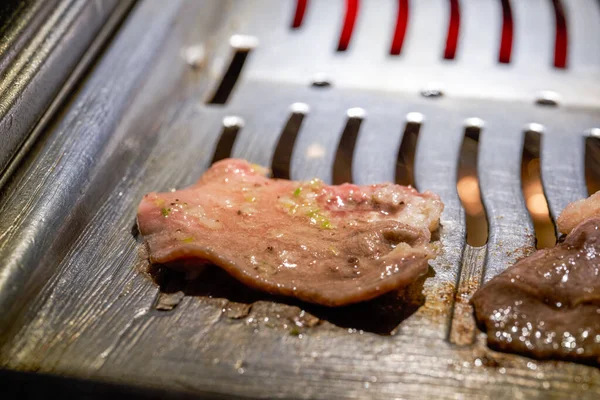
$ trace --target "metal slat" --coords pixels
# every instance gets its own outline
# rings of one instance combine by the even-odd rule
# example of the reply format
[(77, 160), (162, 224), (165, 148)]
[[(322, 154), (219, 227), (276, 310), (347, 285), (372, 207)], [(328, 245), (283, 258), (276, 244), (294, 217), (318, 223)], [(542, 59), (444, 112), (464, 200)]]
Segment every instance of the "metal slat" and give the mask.
[(298, 137), (292, 154), (291, 171), (291, 179), (296, 180), (308, 180), (316, 177), (329, 184), (332, 182), (333, 168), (333, 163), (339, 141), (347, 120), (347, 110), (352, 107), (352, 100), (346, 98), (339, 92), (328, 96), (324, 91), (322, 95), (317, 92), (306, 102), (313, 106), (310, 114), (306, 117)]
[(553, 5), (551, 1), (543, 0), (528, 0), (526, 1), (511, 1), (513, 13), (513, 22), (514, 26), (513, 31), (513, 52), (511, 62), (515, 69), (528, 71), (543, 70), (547, 70), (553, 65), (555, 34), (554, 26), (555, 26)]
[(600, 65), (600, 45), (597, 40), (591, 38), (600, 38), (600, 3), (596, 0), (563, 0), (562, 3), (565, 8), (565, 12), (567, 21), (568, 39), (568, 68), (574, 70), (586, 70), (593, 71), (597, 76)]
[(600, 127), (600, 114), (592, 110), (586, 110), (576, 111), (563, 108), (542, 108), (535, 111), (536, 121), (543, 122), (544, 132), (541, 145), (541, 177), (551, 216), (555, 220), (569, 202), (587, 197), (588, 192), (585, 179), (585, 133), (592, 128)]
[(487, 215), (489, 226), (489, 234), (483, 282), (486, 282), (513, 264), (516, 260), (529, 253), (533, 248), (535, 241), (534, 229), (523, 198), (521, 182), (521, 168), (524, 124), (517, 120), (484, 118), (484, 126), (480, 136), (478, 166), (478, 172), (482, 199)]
[(458, 47), (455, 61), (471, 68), (475, 65), (493, 67), (497, 65), (498, 61), (498, 51), (500, 44), (500, 38), (502, 26), (502, 12), (501, 1), (464, 1), (460, 3), (460, 12), (461, 14)]
[(350, 45), (345, 55), (341, 55), (350, 62), (355, 58), (366, 60), (377, 64), (384, 62), (388, 59), (396, 21), (398, 2), (397, 0), (382, 0), (374, 2), (370, 1), (364, 1), (360, 2), (359, 11), (355, 25)]
[[(456, 188), (458, 158), (463, 136), (462, 121), (459, 115), (452, 113), (445, 112), (443, 107), (427, 107), (423, 108), (425, 118), (420, 130), (415, 159), (415, 180), (416, 186), (419, 191), (429, 190), (439, 195), (444, 203), (444, 211), (440, 219), (440, 239), (444, 252), (430, 262), (436, 273), (435, 277), (428, 280), (425, 285), (425, 291), (430, 293), (424, 312), (435, 309), (446, 317), (438, 333), (443, 339), (448, 336), (450, 325), (450, 316), (454, 307), (454, 297), (466, 238), (465, 215)], [(440, 145), (443, 140), (444, 146)]]
[[(4, 32), (3, 43), (0, 43), (1, 67), (0, 91), (2, 95), (0, 107), (0, 177), (8, 169), (12, 160), (19, 152), (33, 129), (57, 95), (65, 96), (61, 89), (96, 37), (105, 38), (111, 30), (103, 32), (103, 26), (110, 20), (121, 19), (131, 5), (129, 1), (121, 3), (111, 0), (98, 4), (65, 0), (53, 6), (49, 15), (44, 15), (46, 9), (42, 6), (40, 12), (43, 23), (37, 27), (37, 18), (33, 18), (33, 27), (24, 28), (21, 33), (27, 43), (20, 43), (20, 40), (11, 40), (11, 34), (19, 34), (11, 31)], [(12, 54), (11, 47), (21, 50), (16, 54)], [(9, 46), (9, 51), (3, 51), (2, 46)], [(115, 20), (110, 25), (114, 29)], [(95, 46), (96, 52), (100, 46)]]
[(439, 0), (423, 0), (416, 2), (414, 1), (410, 2), (410, 11), (407, 30), (404, 44), (403, 53), (406, 59), (412, 63), (430, 65), (438, 62), (442, 56), (445, 46), (446, 34), (449, 14), (447, 1)]
[[(258, 12), (265, 13), (254, 19), (249, 19), (249, 26), (242, 26), (238, 30), (256, 35), (262, 42), (253, 56), (248, 73), (249, 78), (264, 80), (282, 80), (304, 84), (308, 84), (312, 76), (317, 73), (324, 73), (332, 76), (336, 70), (336, 61), (345, 55), (335, 53), (344, 16), (344, 2), (340, 1), (314, 0), (309, 2), (302, 27), (296, 30), (290, 28), (289, 21), (293, 12), (293, 2), (268, 1), (244, 2), (250, 13)], [(278, 68), (272, 69), (275, 61)], [(246, 12), (241, 8), (240, 13)]]
[(580, 134), (575, 132), (567, 134), (544, 134), (541, 139), (541, 175), (544, 191), (548, 204), (551, 216), (555, 221), (568, 203), (587, 197), (584, 163), (585, 157), (585, 138)]
[[(72, 240), (76, 230), (72, 224), (83, 224), (88, 216), (84, 211), (76, 212), (78, 202), (96, 168), (101, 168), (98, 163), (101, 150), (107, 147), (116, 125), (116, 120), (121, 118), (124, 107), (140, 82), (141, 72), (148, 66), (159, 47), (171, 20), (181, 4), (174, 2), (158, 14), (152, 6), (137, 8), (141, 23), (131, 24), (126, 27), (127, 38), (113, 46), (98, 67), (102, 74), (97, 75), (83, 87), (71, 113), (58, 126), (53, 143), (27, 164), (8, 189), (0, 207), (5, 218), (0, 221), (0, 253), (6, 262), (1, 266), (0, 283), (0, 302), (5, 311), (5, 320), (20, 309), (20, 296), (38, 291), (41, 283), (52, 274), (52, 268), (39, 269), (45, 264), (40, 260), (51, 257), (44, 246), (49, 246), (56, 240)], [(144, 20), (157, 21), (151, 35), (138, 36), (146, 27)], [(103, 75), (111, 75), (116, 67), (126, 71), (108, 82)], [(90, 138), (84, 141), (74, 141), (70, 135)], [(93, 199), (92, 204), (101, 200), (105, 193)], [(58, 246), (58, 253), (66, 251), (65, 247)], [(65, 233), (57, 236), (57, 232)], [(7, 328), (5, 323), (1, 328)]]
[[(398, 150), (400, 145), (407, 120), (406, 115), (414, 109), (404, 103), (386, 102), (389, 107), (369, 107), (367, 118), (361, 126), (361, 131), (357, 141), (353, 166), (353, 175), (355, 183), (362, 185), (384, 182), (394, 182)], [(394, 112), (390, 113), (391, 108)]]
[[(244, 126), (239, 134), (234, 147), (233, 156), (246, 159), (252, 162), (270, 168), (277, 142), (288, 118), (291, 114), (290, 106), (295, 102), (300, 101), (302, 96), (294, 91), (278, 91), (276, 84), (265, 83), (257, 84), (257, 82), (247, 81), (237, 89), (230, 108), (244, 119)], [(261, 105), (266, 112), (261, 112), (256, 109), (256, 105), (254, 101), (257, 97), (266, 100)], [(311, 118), (309, 113), (305, 118)]]

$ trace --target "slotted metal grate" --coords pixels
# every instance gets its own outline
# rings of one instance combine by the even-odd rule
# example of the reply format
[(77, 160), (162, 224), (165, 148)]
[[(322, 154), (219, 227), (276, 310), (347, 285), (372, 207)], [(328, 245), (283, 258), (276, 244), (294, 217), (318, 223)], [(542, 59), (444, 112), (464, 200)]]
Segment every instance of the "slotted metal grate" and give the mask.
[[(596, 0), (460, 1), (262, 1), (242, 2), (142, 2), (91, 75), (65, 116), (58, 119), (5, 188), (0, 205), (0, 257), (5, 261), (0, 274), (0, 303), (6, 311), (0, 329), (2, 359), (6, 368), (106, 380), (178, 391), (257, 397), (371, 398), (402, 397), (594, 397), (600, 395), (600, 372), (595, 368), (567, 363), (543, 362), (490, 351), (473, 321), (468, 299), (479, 286), (534, 249), (536, 234), (524, 194), (522, 175), (525, 156), (539, 161), (543, 202), (552, 221), (568, 202), (587, 196), (586, 174), (593, 185), (595, 134), (600, 126), (600, 49), (595, 38), (600, 36), (600, 5)], [(212, 161), (229, 156), (272, 167), (275, 176), (300, 180), (318, 177), (331, 184), (349, 180), (359, 184), (394, 181), (438, 193), (446, 204), (440, 234), (444, 253), (431, 263), (434, 271), (423, 283), (424, 304), (386, 336), (354, 328), (351, 318), (341, 324), (321, 309), (322, 324), (292, 336), (287, 327), (300, 313), (298, 307), (258, 298), (238, 320), (227, 316), (241, 302), (226, 296), (186, 296), (172, 312), (155, 310), (158, 289), (132, 266), (144, 263), (131, 232), (136, 205), (144, 192), (184, 186), (196, 180)], [(482, 202), (489, 234), (481, 247), (467, 244), (469, 200)], [(457, 182), (470, 177), (470, 198), (459, 198)], [(195, 49), (190, 65), (184, 64), (188, 48)], [(144, 34), (151, 22), (153, 35)], [(356, 311), (357, 320), (369, 313)]]

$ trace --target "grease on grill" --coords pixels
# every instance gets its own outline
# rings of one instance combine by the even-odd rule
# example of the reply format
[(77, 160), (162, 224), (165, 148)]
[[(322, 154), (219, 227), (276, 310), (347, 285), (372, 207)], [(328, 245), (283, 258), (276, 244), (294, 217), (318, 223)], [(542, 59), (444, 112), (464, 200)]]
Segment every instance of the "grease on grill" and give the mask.
[[(222, 315), (233, 323), (241, 322), (254, 329), (279, 329), (291, 336), (299, 336), (310, 333), (312, 328), (320, 327), (324, 330), (344, 328), (351, 332), (368, 332), (384, 335), (394, 334), (398, 325), (426, 304), (423, 285), (426, 279), (434, 275), (433, 269), (409, 286), (368, 301), (343, 307), (333, 308), (302, 302), (292, 298), (270, 295), (247, 287), (217, 267), (207, 267), (196, 279), (188, 280), (183, 272), (178, 272), (161, 265), (150, 265), (145, 261), (146, 274), (159, 286), (159, 298), (164, 295), (170, 296), (179, 293), (196, 298), (221, 310)], [(452, 288), (440, 289), (427, 294), (433, 301), (428, 302), (426, 307), (421, 309), (430, 316), (444, 317), (440, 307), (435, 306), (437, 300), (442, 301), (451, 295), (444, 296), (442, 292), (451, 294)], [(173, 307), (161, 310), (172, 310)]]

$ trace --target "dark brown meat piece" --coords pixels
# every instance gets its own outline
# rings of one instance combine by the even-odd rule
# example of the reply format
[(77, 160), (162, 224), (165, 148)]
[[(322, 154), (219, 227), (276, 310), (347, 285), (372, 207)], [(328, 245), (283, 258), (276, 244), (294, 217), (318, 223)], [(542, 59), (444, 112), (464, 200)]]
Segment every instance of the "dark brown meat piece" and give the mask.
[(218, 162), (209, 169), (196, 185), (180, 191), (146, 194), (138, 209), (138, 225), (149, 246), (151, 262), (165, 264), (192, 274), (205, 264), (216, 264), (247, 285), (270, 293), (296, 297), (303, 300), (330, 306), (339, 306), (366, 300), (412, 283), (429, 269), (427, 260), (435, 255), (435, 250), (430, 243), (430, 230), (437, 229), (443, 205), (436, 195), (429, 193), (419, 194), (415, 189), (389, 184), (362, 186), (350, 185), (328, 186), (317, 180), (298, 182), (266, 178), (266, 170), (242, 160), (229, 159)]
[(554, 248), (541, 250), (518, 262), (482, 287), (472, 298), (478, 323), (487, 330), (489, 346), (497, 350), (519, 353), (540, 359), (560, 359), (600, 365), (600, 235), (599, 230), (600, 218), (592, 218), (581, 223), (566, 237), (565, 241)]

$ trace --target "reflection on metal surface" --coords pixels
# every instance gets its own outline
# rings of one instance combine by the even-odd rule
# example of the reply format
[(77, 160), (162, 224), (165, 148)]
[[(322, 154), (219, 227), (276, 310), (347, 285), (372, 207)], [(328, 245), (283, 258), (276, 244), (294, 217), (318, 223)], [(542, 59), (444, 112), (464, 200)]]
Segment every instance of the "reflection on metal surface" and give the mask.
[(321, 144), (317, 143), (312, 143), (314, 144), (309, 145), (306, 151), (306, 156), (308, 159), (312, 159), (323, 158), (325, 154), (325, 149)]
[(29, 135), (39, 133), (38, 123), (45, 123), (47, 119), (44, 114), (49, 107), (55, 107), (66, 95), (70, 91), (65, 86), (73, 87), (76, 79), (68, 79), (72, 73), (79, 77), (93, 57), (87, 51), (92, 49), (95, 55), (115, 27), (132, 5), (132, 1), (123, 1), (107, 0), (100, 6), (93, 2), (83, 2), (72, 0), (55, 1), (53, 0), (36, 4), (24, 9), (23, 21), (19, 19), (14, 25), (0, 28), (0, 91), (2, 95), (0, 102), (0, 175), (4, 174), (0, 181), (4, 182), (13, 171), (14, 166), (28, 149), (35, 137), (28, 141)]

